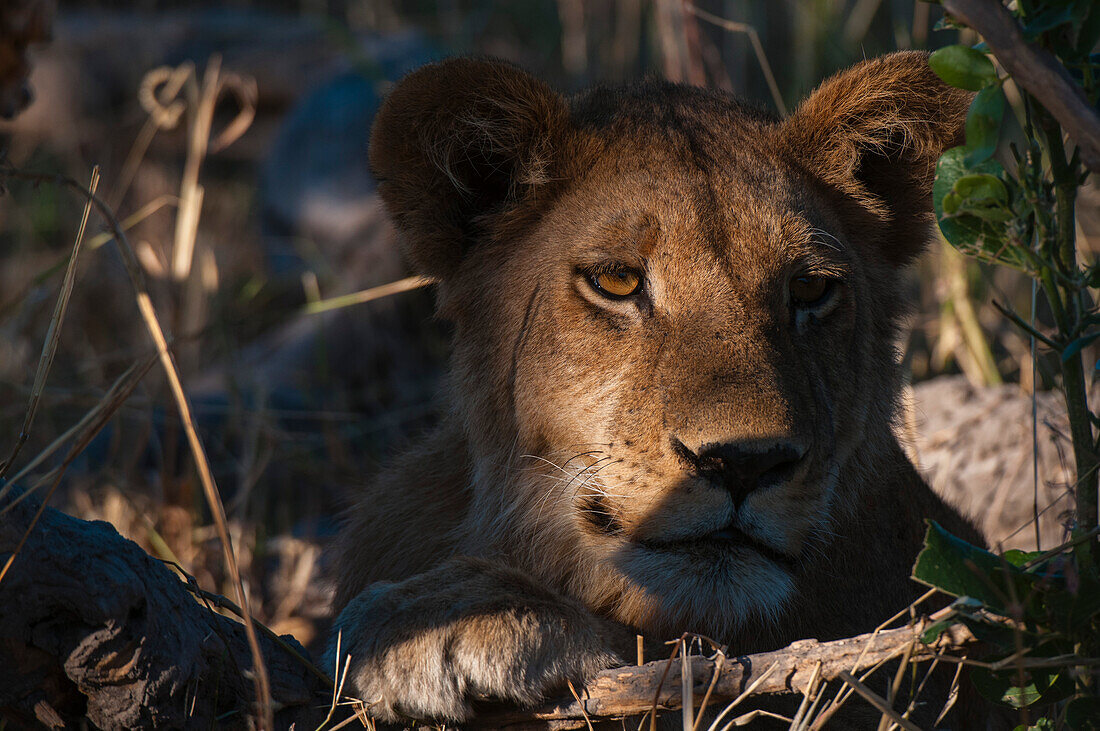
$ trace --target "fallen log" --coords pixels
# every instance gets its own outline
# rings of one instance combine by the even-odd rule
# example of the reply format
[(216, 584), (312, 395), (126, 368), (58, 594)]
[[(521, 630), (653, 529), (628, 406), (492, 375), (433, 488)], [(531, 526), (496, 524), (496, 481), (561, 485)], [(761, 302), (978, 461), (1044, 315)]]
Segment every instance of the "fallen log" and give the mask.
[[(0, 585), (0, 717), (17, 729), (38, 723), (54, 729), (86, 718), (100, 729), (247, 727), (254, 710), (255, 690), (249, 673), (252, 661), (243, 625), (200, 604), (177, 575), (103, 521), (83, 521), (46, 508), (21, 547), (17, 548), (40, 505), (13, 489), (0, 499), (0, 566), (19, 550)], [(328, 712), (331, 692), (309, 667), (271, 637), (259, 637), (270, 678), (277, 727), (316, 728)], [(303, 658), (309, 655), (291, 636), (280, 638)]]

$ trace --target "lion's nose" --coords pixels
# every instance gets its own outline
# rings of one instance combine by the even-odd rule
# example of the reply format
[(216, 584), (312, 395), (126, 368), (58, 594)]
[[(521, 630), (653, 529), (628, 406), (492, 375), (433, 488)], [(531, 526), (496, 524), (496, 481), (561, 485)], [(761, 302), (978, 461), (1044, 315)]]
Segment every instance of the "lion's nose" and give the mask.
[(749, 441), (721, 442), (704, 444), (696, 451), (690, 449), (680, 441), (673, 439), (673, 448), (682, 459), (686, 461), (693, 470), (729, 491), (735, 505), (739, 507), (751, 492), (759, 488), (782, 483), (792, 477), (806, 452), (804, 447), (792, 441)]

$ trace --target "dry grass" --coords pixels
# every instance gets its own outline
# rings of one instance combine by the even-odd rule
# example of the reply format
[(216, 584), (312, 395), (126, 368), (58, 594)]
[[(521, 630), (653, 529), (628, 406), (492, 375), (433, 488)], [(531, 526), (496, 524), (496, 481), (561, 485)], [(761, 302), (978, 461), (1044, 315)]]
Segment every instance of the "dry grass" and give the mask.
[[(241, 605), (243, 622), (253, 654), (253, 672), (256, 685), (257, 717), (260, 728), (273, 728), (273, 714), (269, 679), (257, 638), (248, 595), (245, 591), (228, 529), (224, 506), (191, 414), (191, 408), (161, 322), (148, 290), (144, 272), (125, 233), (112, 210), (95, 195), (99, 174), (98, 169), (93, 170), (92, 183), (86, 191), (72, 179), (57, 176), (51, 181), (49, 177), (8, 168), (4, 173), (8, 177), (55, 183), (80, 191), (86, 195), (84, 214), (67, 270), (37, 373), (32, 398), (19, 439), (11, 457), (0, 473), (6, 472), (26, 441), (44, 383), (55, 354), (60, 328), (75, 280), (74, 273), (90, 209), (94, 206), (106, 223), (122, 256), (139, 312), (154, 343), (197, 470), (225, 557), (225, 563)], [(67, 459), (50, 490), (43, 498), (39, 514), (45, 508), (73, 456)], [(201, 124), (192, 128), (191, 135), (208, 135), (209, 129)], [(0, 579), (19, 554), (21, 543), (0, 573)], [(193, 253), (195, 232), (192, 227), (186, 248)], [(190, 214), (197, 222), (197, 211)], [(28, 530), (33, 530), (37, 517)], [(177, 235), (176, 245), (182, 244)]]

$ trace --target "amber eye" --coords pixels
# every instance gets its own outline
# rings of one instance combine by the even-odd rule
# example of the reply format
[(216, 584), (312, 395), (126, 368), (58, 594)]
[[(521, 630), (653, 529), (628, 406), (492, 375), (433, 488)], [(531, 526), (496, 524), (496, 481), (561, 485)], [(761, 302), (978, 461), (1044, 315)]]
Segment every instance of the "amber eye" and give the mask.
[(800, 306), (809, 306), (819, 304), (831, 293), (834, 284), (833, 280), (825, 277), (810, 275), (805, 275), (794, 278), (789, 285), (790, 296), (794, 304)]
[(595, 289), (601, 294), (612, 299), (620, 299), (633, 295), (639, 290), (641, 283), (641, 276), (637, 271), (630, 269), (618, 269), (591, 274), (590, 280)]

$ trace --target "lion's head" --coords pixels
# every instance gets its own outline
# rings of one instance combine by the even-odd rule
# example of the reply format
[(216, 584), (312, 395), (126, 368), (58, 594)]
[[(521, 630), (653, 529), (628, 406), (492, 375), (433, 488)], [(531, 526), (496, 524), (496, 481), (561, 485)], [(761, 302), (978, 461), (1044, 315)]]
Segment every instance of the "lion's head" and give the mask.
[(829, 540), (832, 524), (861, 499), (878, 456), (890, 452), (898, 378), (895, 330), (905, 309), (898, 270), (917, 256), (929, 234), (928, 204), (935, 159), (958, 139), (969, 98), (936, 80), (923, 53), (901, 53), (863, 63), (827, 81), (786, 121), (743, 106), (726, 94), (656, 82), (564, 98), (516, 67), (488, 60), (452, 60), (416, 71), (397, 86), (378, 115), (371, 143), (371, 162), (414, 265), (438, 280), (439, 312), (454, 323), (453, 408), (463, 421), (472, 467), (473, 502), (459, 538), (460, 553), (506, 552), (523, 566), (625, 623), (661, 633), (687, 626), (724, 636), (740, 618), (778, 613), (793, 594), (798, 569)]

